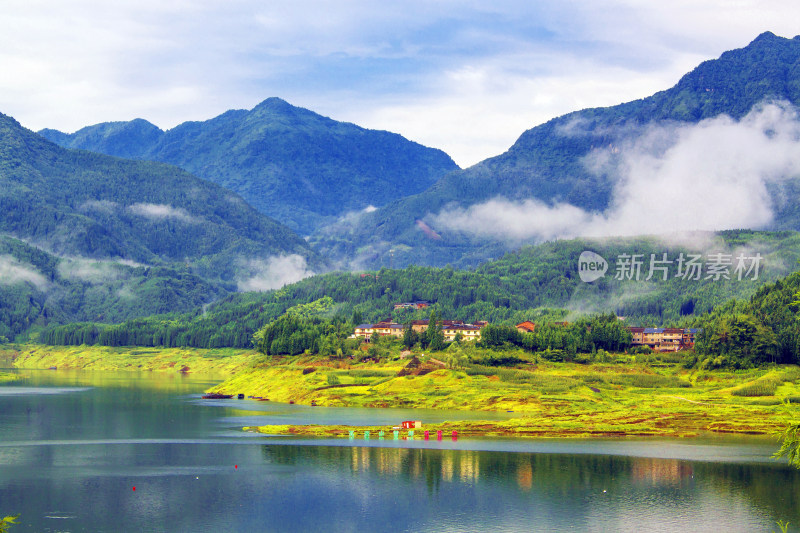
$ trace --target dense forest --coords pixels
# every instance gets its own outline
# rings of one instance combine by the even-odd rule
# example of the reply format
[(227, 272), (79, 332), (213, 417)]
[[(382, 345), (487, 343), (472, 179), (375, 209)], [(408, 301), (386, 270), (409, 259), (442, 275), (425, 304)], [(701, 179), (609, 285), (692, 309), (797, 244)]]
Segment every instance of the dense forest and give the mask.
[[(715, 250), (760, 250), (764, 260), (757, 280), (740, 279), (684, 279), (671, 272), (667, 280), (657, 279), (614, 279), (614, 257), (622, 253), (636, 253), (649, 258), (650, 253), (667, 253), (671, 258), (689, 249), (665, 245), (660, 240), (643, 238), (608, 240), (601, 243), (583, 240), (560, 241), (522, 249), (472, 271), (414, 266), (399, 270), (387, 269), (366, 273), (331, 273), (314, 276), (272, 292), (233, 294), (187, 313), (144, 317), (113, 325), (98, 322), (49, 328), (41, 333), (40, 341), (53, 344), (80, 344), (84, 342), (117, 345), (221, 347), (249, 347), (254, 333), (292, 308), (320, 300), (328, 303), (316, 313), (318, 317), (351, 320), (355, 314), (359, 321), (372, 322), (388, 318), (400, 323), (428, 317), (431, 310), (444, 319), (471, 322), (483, 320), (500, 325), (511, 325), (527, 320), (538, 322), (574, 321), (581, 316), (609, 312), (626, 317), (626, 324), (648, 326), (691, 325), (696, 317), (735, 298), (748, 299), (764, 282), (778, 280), (800, 257), (800, 236), (794, 232), (774, 233), (732, 231), (719, 234)], [(582, 282), (578, 275), (578, 257), (587, 247), (608, 258), (610, 271), (607, 276), (591, 284)], [(429, 300), (433, 306), (429, 310), (394, 309), (394, 304), (417, 300)]]
[(98, 261), (58, 257), (19, 240), (0, 236), (0, 337), (8, 340), (23, 339), (30, 333), (46, 325), (91, 320), (107, 323), (121, 322), (131, 317), (176, 311), (184, 312), (200, 307), (210, 298), (221, 298), (235, 288), (219, 282), (211, 282), (195, 274), (183, 264), (147, 267), (116, 261)]
[(732, 301), (697, 319), (696, 324), (704, 330), (696, 343), (696, 350), (702, 358), (706, 367), (743, 367), (768, 362), (800, 364), (800, 322), (797, 317), (800, 306), (800, 271), (763, 286), (748, 300)]
[(234, 276), (228, 265), (238, 256), (263, 257), (278, 253), (296, 253), (308, 258), (316, 257), (307, 243), (288, 228), (257, 212), (234, 193), (170, 165), (140, 161), (131, 161), (83, 151), (63, 149), (22, 127), (10, 117), (0, 114), (0, 208), (4, 215), (0, 220), (0, 232), (35, 243), (56, 254), (101, 259), (121, 258), (147, 264), (174, 262), (197, 263), (197, 269), (212, 263), (205, 275), (230, 280)]

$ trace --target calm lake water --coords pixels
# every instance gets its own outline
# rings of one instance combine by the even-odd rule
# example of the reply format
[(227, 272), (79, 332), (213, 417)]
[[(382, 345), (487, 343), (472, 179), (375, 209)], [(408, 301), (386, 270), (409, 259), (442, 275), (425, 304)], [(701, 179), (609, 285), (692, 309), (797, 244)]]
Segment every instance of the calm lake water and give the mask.
[[(774, 521), (781, 519), (800, 525), (800, 472), (768, 458), (776, 447), (775, 440), (716, 438), (693, 441), (638, 440), (538, 441), (473, 439), (416, 441), (326, 439), (321, 440), (258, 436), (241, 432), (242, 425), (292, 422), (390, 424), (409, 417), (430, 421), (456, 417), (456, 413), (314, 408), (244, 400), (200, 401), (198, 393), (214, 381), (177, 375), (22, 370), (23, 382), (0, 386), (0, 515), (21, 514), (20, 522), (10, 532), (145, 531), (191, 532), (326, 531), (707, 531), (726, 532), (779, 531)], [(486, 418), (486, 414), (457, 413), (460, 417)]]

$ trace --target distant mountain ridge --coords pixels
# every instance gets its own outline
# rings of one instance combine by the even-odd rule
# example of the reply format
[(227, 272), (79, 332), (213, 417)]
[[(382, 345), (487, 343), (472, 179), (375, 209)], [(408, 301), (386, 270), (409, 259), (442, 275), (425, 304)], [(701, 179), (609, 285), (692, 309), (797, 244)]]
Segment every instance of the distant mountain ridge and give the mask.
[[(523, 133), (507, 152), (466, 169), (448, 174), (423, 193), (401, 199), (361, 217), (356, 225), (326, 228), (311, 237), (311, 241), (321, 253), (340, 258), (359, 256), (359, 264), (373, 268), (392, 264), (396, 267), (412, 264), (471, 266), (496, 257), (520, 243), (510, 245), (497, 239), (472, 235), (439, 225), (430, 217), (448, 207), (464, 208), (499, 197), (512, 201), (535, 199), (547, 205), (567, 204), (595, 214), (609, 208), (615, 182), (609, 175), (588, 170), (583, 160), (595, 147), (617, 145), (641, 133), (647, 124), (694, 123), (723, 114), (739, 119), (763, 101), (778, 100), (800, 105), (800, 36), (788, 40), (766, 31), (745, 48), (726, 52), (718, 59), (706, 61), (680, 79), (674, 87), (643, 99), (605, 108), (586, 109), (558, 117)], [(779, 213), (770, 229), (800, 229), (800, 212), (794, 199), (800, 198), (800, 180), (785, 181), (782, 190), (770, 190)], [(565, 134), (576, 123), (580, 128), (580, 134)]]
[(38, 133), (63, 147), (87, 150), (121, 157), (170, 163), (236, 192), (258, 210), (303, 233), (308, 233), (344, 214), (382, 205), (399, 198), (425, 190), (445, 174), (459, 168), (443, 151), (425, 147), (390, 132), (365, 129), (349, 123), (339, 122), (292, 105), (278, 98), (269, 98), (251, 110), (232, 110), (204, 122), (185, 122), (165, 132), (145, 120), (105, 123), (86, 127), (72, 134), (46, 129)]
[(277, 254), (297, 254), (310, 258), (315, 256), (305, 241), (288, 228), (258, 213), (235, 194), (170, 165), (140, 161), (131, 161), (94, 153), (64, 149), (25, 129), (10, 117), (0, 114), (0, 227), (0, 231), (41, 245), (55, 253), (102, 259), (121, 258), (147, 264), (165, 261), (191, 262), (221, 254), (237, 253), (247, 256), (264, 257)]

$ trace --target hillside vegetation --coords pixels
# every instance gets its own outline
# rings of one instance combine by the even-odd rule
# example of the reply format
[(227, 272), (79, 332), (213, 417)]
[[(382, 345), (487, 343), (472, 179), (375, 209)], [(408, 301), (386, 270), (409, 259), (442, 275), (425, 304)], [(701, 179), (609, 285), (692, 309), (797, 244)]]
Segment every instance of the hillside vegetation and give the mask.
[(220, 278), (232, 278), (231, 258), (239, 257), (263, 257), (283, 253), (295, 253), (307, 257), (314, 255), (304, 240), (287, 228), (258, 213), (233, 193), (172, 166), (142, 161), (130, 161), (93, 153), (60, 148), (21, 126), (9, 116), (0, 115), (0, 208), (4, 214), (0, 221), (0, 232), (29, 241), (54, 253), (100, 259), (122, 259), (148, 264), (170, 261), (202, 263), (209, 271), (218, 270)]
[[(222, 347), (250, 347), (254, 332), (291, 310), (302, 308), (311, 315), (354, 324), (392, 318), (397, 322), (429, 317), (431, 310), (444, 319), (472, 322), (483, 320), (499, 324), (513, 324), (528, 320), (547, 322), (576, 319), (584, 314), (610, 312), (626, 317), (627, 324), (653, 326), (691, 324), (696, 317), (733, 298), (749, 298), (763, 283), (776, 280), (790, 271), (800, 258), (800, 236), (794, 232), (776, 233), (741, 231), (720, 233), (714, 241), (709, 234), (702, 241), (714, 243), (711, 249), (736, 254), (739, 249), (763, 254), (758, 280), (746, 276), (740, 281), (731, 268), (730, 279), (706, 279), (705, 270), (700, 280), (677, 278), (674, 264), (666, 282), (658, 276), (647, 282), (646, 262), (640, 279), (615, 280), (615, 258), (621, 253), (640, 254), (648, 259), (651, 253), (676, 259), (679, 253), (708, 255), (713, 250), (697, 251), (665, 243), (659, 238), (618, 239), (599, 242), (583, 240), (559, 241), (526, 248), (471, 271), (448, 268), (419, 267), (363, 273), (331, 273), (314, 276), (272, 292), (233, 294), (207, 307), (188, 313), (141, 318), (113, 326), (98, 324), (78, 324), (47, 330), (40, 339), (51, 344), (109, 343), (119, 345)], [(578, 276), (578, 258), (583, 250), (594, 250), (609, 260), (609, 271), (605, 277), (592, 283), (584, 283)], [(433, 307), (422, 311), (393, 308), (397, 302), (429, 300)]]
[(9, 116), (0, 115), (0, 260), (0, 342), (49, 324), (79, 321), (118, 322), (137, 316), (188, 311), (237, 290), (239, 283), (263, 272), (273, 258), (290, 258), (294, 263), (314, 270), (323, 264), (305, 241), (288, 228), (254, 210), (235, 194), (170, 165), (140, 161), (128, 161), (100, 154), (64, 149), (23, 128)]

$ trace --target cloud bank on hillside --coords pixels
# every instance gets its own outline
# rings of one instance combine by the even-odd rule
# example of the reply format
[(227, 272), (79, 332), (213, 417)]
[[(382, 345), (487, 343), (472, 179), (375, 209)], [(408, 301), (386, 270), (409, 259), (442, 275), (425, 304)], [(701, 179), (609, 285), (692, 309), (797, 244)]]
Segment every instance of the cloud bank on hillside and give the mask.
[(169, 219), (178, 220), (187, 223), (196, 223), (200, 221), (198, 218), (191, 215), (185, 209), (164, 204), (144, 203), (137, 203), (127, 207), (128, 211), (136, 215), (152, 220), (162, 220)]
[(243, 262), (242, 267), (243, 272), (238, 281), (238, 290), (244, 292), (278, 289), (284, 286), (314, 275), (313, 271), (309, 269), (305, 258), (297, 254), (273, 256), (265, 259), (251, 259)]
[(470, 233), (478, 236), (517, 242), (549, 240), (559, 238), (616, 236), (766, 227), (774, 220), (776, 210), (784, 200), (771, 194), (770, 187), (800, 176), (800, 117), (797, 109), (786, 103), (762, 103), (739, 121), (724, 115), (692, 124), (679, 123), (653, 124), (634, 135), (622, 135), (620, 145), (593, 150), (583, 162), (592, 172), (610, 177), (614, 185), (611, 204), (605, 212), (590, 212), (570, 204), (560, 203), (549, 205), (537, 199), (514, 201), (501, 197), (467, 207), (446, 209), (431, 217), (434, 227)]
[(28, 283), (40, 290), (45, 290), (48, 286), (48, 282), (46, 278), (32, 266), (21, 262), (9, 255), (0, 255), (0, 285), (12, 285), (20, 283)]

